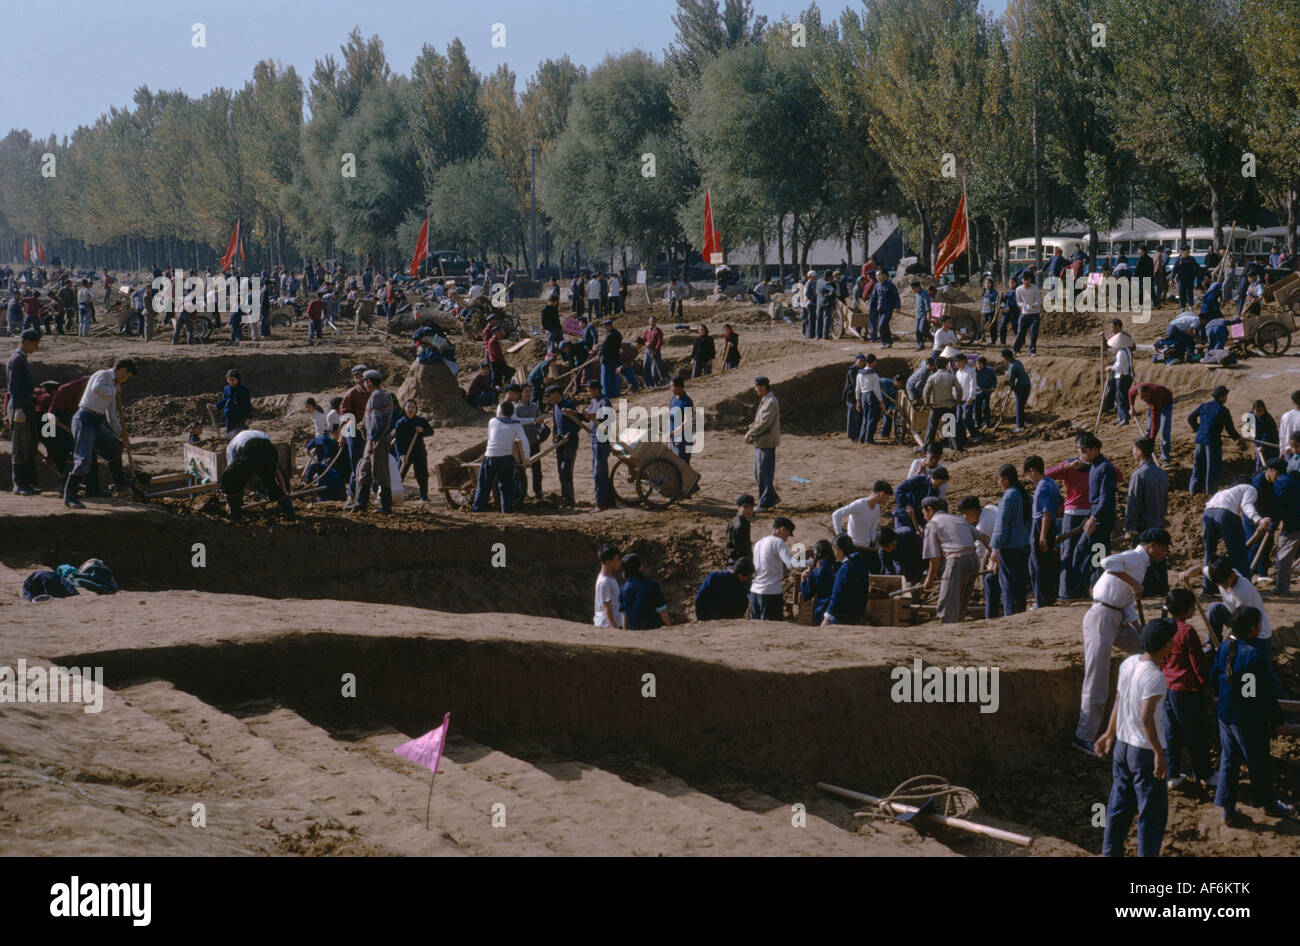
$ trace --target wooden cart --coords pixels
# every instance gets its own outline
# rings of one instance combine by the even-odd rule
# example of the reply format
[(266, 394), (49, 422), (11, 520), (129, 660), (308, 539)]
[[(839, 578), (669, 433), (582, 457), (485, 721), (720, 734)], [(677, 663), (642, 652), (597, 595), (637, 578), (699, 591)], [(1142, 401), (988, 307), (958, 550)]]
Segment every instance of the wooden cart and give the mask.
[[(486, 440), (442, 459), (434, 465), (435, 485), (451, 508), (468, 508), (472, 503), (487, 444)], [(539, 462), (561, 444), (553, 439), (549, 444), (528, 459), (525, 466), (531, 466)], [(515, 494), (515, 505), (520, 505), (526, 497), (526, 484), (522, 477), (514, 478)]]
[(610, 473), (615, 500), (626, 505), (642, 504), (653, 509), (663, 509), (693, 492), (698, 484), (701, 475), (680, 458), (664, 443), (647, 441), (648, 431), (640, 428), (630, 428), (623, 431), (618, 441), (612, 444), (612, 451), (617, 459)]

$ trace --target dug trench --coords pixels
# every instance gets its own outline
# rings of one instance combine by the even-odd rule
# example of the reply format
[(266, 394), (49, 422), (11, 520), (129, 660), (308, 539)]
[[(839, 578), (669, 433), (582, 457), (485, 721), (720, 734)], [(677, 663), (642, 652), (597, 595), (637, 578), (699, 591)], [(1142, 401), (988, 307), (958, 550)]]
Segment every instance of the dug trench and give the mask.
[[(1002, 643), (996, 712), (983, 713), (975, 703), (901, 703), (893, 699), (895, 667), (910, 668), (916, 656), (933, 666), (983, 664), (991, 649), (974, 636), (909, 640), (883, 629), (863, 629), (851, 635), (823, 629), (758, 628), (731, 621), (644, 635), (630, 645), (612, 646), (590, 628), (548, 620), (529, 622), (502, 613), (459, 624), (450, 616), (432, 615), (415, 626), (398, 608), (370, 609), (339, 602), (335, 631), (312, 626), (322, 615), (276, 617), (277, 630), (239, 628), (240, 614), (264, 608), (261, 601), (172, 594), (159, 607), (187, 604), (204, 618), (186, 631), (169, 631), (155, 623), (131, 636), (149, 639), (149, 646), (109, 646), (50, 658), (61, 665), (101, 666), (113, 690), (161, 679), (231, 716), (259, 715), (270, 705), (284, 706), (346, 744), (391, 730), (418, 735), (450, 708), (461, 735), (522, 757), (544, 751), (587, 761), (617, 773), (651, 763), (699, 785), (742, 784), (815, 808), (826, 803), (814, 787), (819, 780), (881, 792), (919, 773), (938, 773), (983, 795), (1015, 778), (1015, 772), (1051, 761), (1077, 710), (1078, 668), (1052, 631), (1038, 626)], [(356, 697), (341, 698), (340, 675), (355, 674)], [(1033, 824), (1033, 811), (1020, 811), (1024, 823)]]
[[(606, 540), (597, 529), (584, 527), (500, 528), (473, 522), (408, 521), (405, 528), (385, 528), (366, 522), (312, 519), (291, 528), (272, 524), (249, 531), (201, 517), (175, 517), (156, 510), (133, 510), (125, 515), (9, 517), (1, 560), (17, 570), (79, 562), (94, 556), (110, 560), (122, 588), (141, 591), (181, 589), (272, 598), (318, 598), (404, 605), (456, 613), (495, 611), (574, 619), (590, 616), (598, 549)], [(627, 536), (622, 551), (638, 553), (651, 562), (670, 602), (688, 598), (704, 573), (716, 566), (717, 544), (705, 528), (682, 528), (669, 537), (648, 530)], [(204, 565), (196, 567), (196, 548), (201, 545)]]

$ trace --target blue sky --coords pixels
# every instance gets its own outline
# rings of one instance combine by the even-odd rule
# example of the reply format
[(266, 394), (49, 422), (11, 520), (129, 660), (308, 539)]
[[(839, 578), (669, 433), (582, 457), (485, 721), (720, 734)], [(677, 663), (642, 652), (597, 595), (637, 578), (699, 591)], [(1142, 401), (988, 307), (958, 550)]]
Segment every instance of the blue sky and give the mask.
[[(472, 0), (466, 3), (413, 3), (408, 0), (371, 0), (361, 4), (336, 0), (222, 0), (202, 3), (155, 0), (60, 0), (56, 3), (15, 3), (5, 9), (5, 80), (0, 83), (0, 135), (24, 127), (39, 136), (69, 134), (78, 124), (89, 124), (111, 106), (128, 107), (135, 88), (180, 89), (197, 96), (216, 86), (241, 88), (258, 60), (272, 58), (295, 67), (305, 80), (317, 59), (338, 50), (352, 26), (381, 37), (391, 68), (407, 73), (425, 42), (442, 50), (455, 35), (461, 37), (476, 68), (484, 73), (507, 61), (522, 83), (540, 61), (567, 53), (577, 63), (591, 67), (607, 55), (641, 47), (658, 55), (674, 36), (672, 0)], [(754, 11), (771, 19), (806, 8), (806, 0), (752, 0)], [(206, 49), (192, 47), (192, 24), (206, 27)], [(833, 0), (820, 4), (824, 17), (837, 16), (848, 4)], [(506, 25), (506, 48), (490, 45), (495, 23)], [(983, 0), (985, 8), (1001, 14), (1006, 0)]]

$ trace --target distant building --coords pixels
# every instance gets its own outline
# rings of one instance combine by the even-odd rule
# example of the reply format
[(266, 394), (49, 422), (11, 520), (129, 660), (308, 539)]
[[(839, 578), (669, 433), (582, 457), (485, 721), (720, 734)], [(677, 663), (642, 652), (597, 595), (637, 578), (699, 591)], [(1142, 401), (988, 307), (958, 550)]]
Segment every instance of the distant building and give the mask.
[[(838, 268), (847, 264), (854, 269), (859, 268), (868, 256), (875, 256), (878, 263), (892, 271), (902, 256), (903, 241), (898, 219), (894, 214), (877, 217), (869, 230), (865, 246), (860, 233), (856, 233), (853, 241), (851, 258), (843, 238), (818, 240), (808, 250), (807, 265), (814, 269)], [(760, 265), (757, 243), (750, 242), (727, 251), (727, 263), (733, 267)], [(764, 263), (772, 270), (779, 265), (776, 240), (772, 238), (767, 245)], [(803, 251), (801, 246), (797, 265), (802, 263)], [(787, 217), (784, 224), (788, 231), (792, 221)], [(787, 244), (787, 267), (789, 249)]]

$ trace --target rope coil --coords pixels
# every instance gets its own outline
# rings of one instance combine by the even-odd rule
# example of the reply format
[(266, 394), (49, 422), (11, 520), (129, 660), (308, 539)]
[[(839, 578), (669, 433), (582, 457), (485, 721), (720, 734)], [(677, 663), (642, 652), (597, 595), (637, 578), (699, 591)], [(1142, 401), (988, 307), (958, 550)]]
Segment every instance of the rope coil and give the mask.
[(937, 808), (935, 813), (954, 818), (962, 818), (979, 808), (979, 797), (971, 790), (964, 787), (951, 785), (947, 780), (935, 775), (918, 775), (903, 782), (873, 806), (854, 813), (855, 817), (878, 818), (897, 820), (898, 814), (889, 808), (891, 802), (904, 804), (917, 808), (932, 800), (936, 802)]

